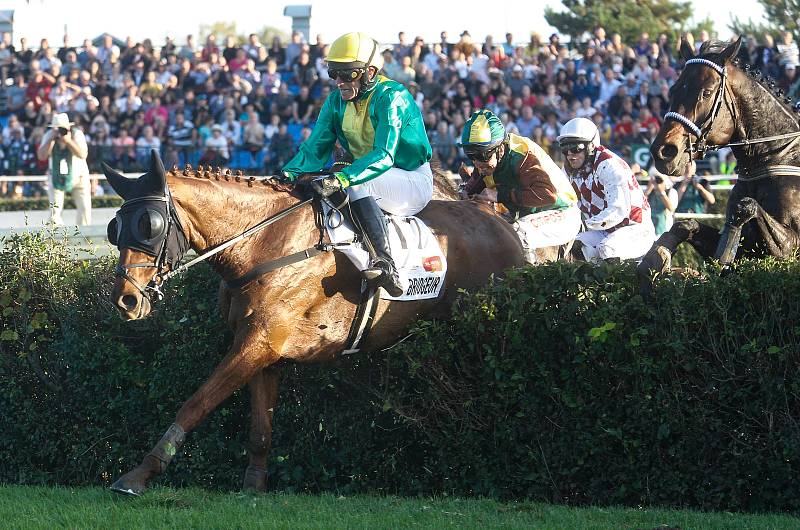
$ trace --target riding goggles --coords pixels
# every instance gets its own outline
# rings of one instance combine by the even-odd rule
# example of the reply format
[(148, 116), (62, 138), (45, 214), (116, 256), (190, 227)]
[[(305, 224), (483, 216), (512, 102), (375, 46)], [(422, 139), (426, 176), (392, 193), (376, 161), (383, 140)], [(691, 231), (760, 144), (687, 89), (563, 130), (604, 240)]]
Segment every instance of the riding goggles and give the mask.
[(356, 80), (359, 76), (363, 74), (365, 70), (364, 68), (353, 68), (349, 69), (328, 69), (328, 75), (331, 80), (341, 79), (342, 81), (349, 82)]
[(470, 159), (485, 162), (487, 162), (493, 157), (497, 150), (497, 148), (490, 149), (486, 150), (480, 150), (464, 148), (465, 155)]
[(561, 148), (561, 151), (563, 155), (573, 154), (577, 154), (586, 150), (587, 145), (584, 143), (574, 144), (566, 145)]

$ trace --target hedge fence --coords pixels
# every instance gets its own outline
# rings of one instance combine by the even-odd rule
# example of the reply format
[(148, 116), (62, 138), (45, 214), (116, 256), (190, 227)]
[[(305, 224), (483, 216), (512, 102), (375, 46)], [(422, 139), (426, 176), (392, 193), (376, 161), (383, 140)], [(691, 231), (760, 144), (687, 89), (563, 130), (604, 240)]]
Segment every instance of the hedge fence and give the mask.
[[(464, 495), (535, 499), (572, 504), (672, 505), (711, 509), (799, 511), (800, 430), (798, 426), (800, 385), (800, 262), (744, 262), (735, 273), (721, 278), (712, 271), (698, 277), (673, 276), (660, 282), (652, 306), (637, 296), (632, 267), (561, 264), (516, 270), (475, 293), (463, 293), (449, 320), (417, 322), (409, 338), (383, 353), (349, 355), (330, 365), (285, 367), (276, 416), (269, 484), (274, 490)], [(170, 424), (181, 403), (199, 386), (222, 356), (229, 337), (216, 311), (217, 278), (207, 268), (198, 267), (172, 285), (157, 312), (142, 322), (122, 323), (108, 300), (113, 264), (107, 260), (76, 262), (60, 242), (36, 233), (9, 237), (0, 253), (0, 482), (26, 484), (106, 484), (136, 464)], [(243, 476), (249, 409), (247, 392), (236, 392), (192, 434), (160, 483), (236, 490)]]

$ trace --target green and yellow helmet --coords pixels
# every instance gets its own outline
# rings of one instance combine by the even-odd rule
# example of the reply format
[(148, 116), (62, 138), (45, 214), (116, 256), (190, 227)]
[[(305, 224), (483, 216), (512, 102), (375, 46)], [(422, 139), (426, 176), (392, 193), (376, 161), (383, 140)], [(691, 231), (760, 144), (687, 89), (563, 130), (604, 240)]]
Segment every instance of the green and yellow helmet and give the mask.
[(485, 151), (493, 149), (502, 143), (505, 138), (505, 129), (500, 119), (494, 114), (488, 110), (481, 109), (473, 113), (471, 117), (466, 122), (462, 131), (459, 145), (466, 151)]
[(332, 43), (326, 59), (330, 69), (358, 69), (372, 66), (379, 70), (383, 67), (383, 59), (379, 49), (379, 45), (376, 40), (361, 32), (352, 32), (341, 36)]

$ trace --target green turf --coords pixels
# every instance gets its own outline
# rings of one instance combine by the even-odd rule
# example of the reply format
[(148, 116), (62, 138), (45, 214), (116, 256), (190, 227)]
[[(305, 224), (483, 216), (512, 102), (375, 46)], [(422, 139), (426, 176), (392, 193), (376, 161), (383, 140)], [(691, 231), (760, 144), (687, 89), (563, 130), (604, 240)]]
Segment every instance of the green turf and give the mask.
[(195, 489), (154, 489), (137, 498), (121, 496), (99, 488), (59, 488), (0, 486), (0, 529), (38, 528), (169, 529), (209, 528), (220, 529), (284, 528), (289, 529), (318, 528), (352, 528), (375, 529), (422, 528), (445, 529), (449, 528), (600, 529), (669, 528), (696, 529), (800, 529), (800, 518), (775, 514), (760, 515), (645, 509), (599, 508), (572, 508), (528, 502), (503, 503), (490, 500), (438, 498), (434, 499), (361, 496), (345, 497), (327, 494), (318, 496), (279, 494), (259, 495), (211, 492)]

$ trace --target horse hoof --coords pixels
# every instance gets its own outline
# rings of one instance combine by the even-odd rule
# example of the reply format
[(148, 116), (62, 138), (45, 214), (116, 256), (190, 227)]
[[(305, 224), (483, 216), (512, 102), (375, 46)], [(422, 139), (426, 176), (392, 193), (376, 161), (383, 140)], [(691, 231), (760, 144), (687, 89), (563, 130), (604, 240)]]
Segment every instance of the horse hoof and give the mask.
[(146, 489), (145, 485), (141, 480), (137, 480), (135, 476), (131, 476), (135, 473), (132, 471), (120, 478), (111, 485), (109, 489), (114, 492), (126, 495), (135, 496), (140, 496)]
[(242, 487), (243, 491), (257, 492), (261, 493), (266, 492), (267, 473), (265, 469), (248, 466), (246, 470)]

